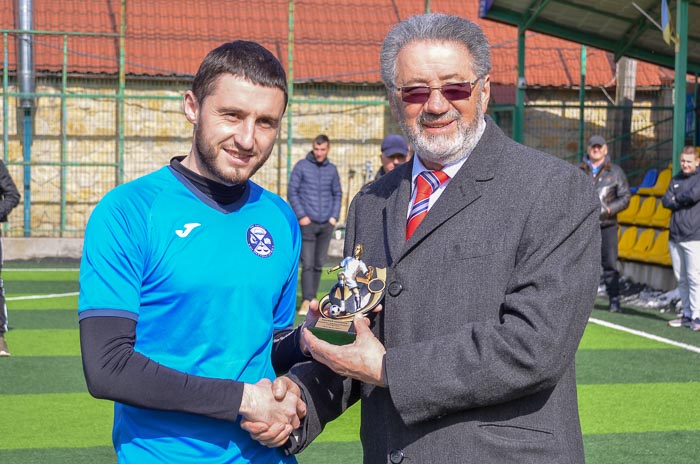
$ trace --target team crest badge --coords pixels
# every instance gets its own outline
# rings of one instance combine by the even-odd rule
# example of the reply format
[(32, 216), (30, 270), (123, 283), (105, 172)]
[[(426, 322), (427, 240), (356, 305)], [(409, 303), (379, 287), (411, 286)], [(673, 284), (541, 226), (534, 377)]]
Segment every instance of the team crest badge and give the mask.
[(258, 256), (265, 258), (269, 257), (273, 253), (274, 247), (274, 242), (270, 233), (263, 226), (255, 224), (249, 227), (247, 233), (247, 242), (250, 249)]

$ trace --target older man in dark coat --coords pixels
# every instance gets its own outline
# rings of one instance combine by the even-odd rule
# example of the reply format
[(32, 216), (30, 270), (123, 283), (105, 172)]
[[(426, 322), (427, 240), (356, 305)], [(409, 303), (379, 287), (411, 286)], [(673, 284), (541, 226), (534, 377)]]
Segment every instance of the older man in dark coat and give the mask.
[(387, 268), (387, 290), (380, 313), (353, 319), (357, 335), (353, 344), (337, 346), (324, 342), (306, 330), (303, 335), (315, 361), (297, 365), (289, 375), (302, 389), (309, 414), (287, 445), (292, 453), (301, 450), (331, 421), (357, 400), (362, 399), (361, 437), (365, 463), (551, 463), (583, 463), (584, 457), (577, 405), (575, 354), (594, 302), (598, 280), (600, 244), (598, 201), (591, 183), (575, 166), (511, 141), (484, 113), (490, 96), (488, 43), (478, 25), (454, 16), (431, 14), (411, 18), (396, 25), (385, 40), (382, 52), (382, 69), (391, 107), (417, 156), (365, 188), (354, 199), (349, 212), (345, 250), (348, 255), (356, 243), (364, 246), (363, 260), (369, 265)]

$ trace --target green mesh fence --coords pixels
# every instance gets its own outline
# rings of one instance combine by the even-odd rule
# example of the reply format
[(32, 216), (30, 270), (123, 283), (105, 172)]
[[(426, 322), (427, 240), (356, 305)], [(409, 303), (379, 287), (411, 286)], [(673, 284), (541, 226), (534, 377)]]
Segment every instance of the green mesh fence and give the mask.
[[(0, 96), (3, 158), (21, 191), (31, 193), (11, 215), (4, 234), (11, 236), (81, 237), (91, 210), (104, 194), (116, 186), (157, 169), (175, 156), (188, 154), (193, 127), (182, 116), (181, 100), (201, 59), (212, 47), (237, 38), (259, 41), (279, 57), (289, 74), (291, 99), (279, 138), (269, 160), (252, 179), (285, 198), (289, 169), (310, 150), (313, 138), (322, 132), (331, 138), (330, 158), (339, 168), (343, 192), (343, 217), (351, 198), (380, 168), (380, 142), (385, 135), (401, 132), (392, 117), (379, 76), (379, 48), (386, 33), (395, 22), (426, 11), (460, 14), (480, 23), (493, 46), (492, 98), (489, 113), (509, 135), (514, 131), (516, 30), (477, 18), (478, 2), (409, 0), (400, 2), (367, 0), (329, 1), (248, 1), (216, 0), (195, 3), (178, 0), (34, 1), (34, 22), (31, 32), (17, 30), (17, 0), (0, 14), (0, 33), (3, 39), (3, 82)], [(625, 168), (633, 185), (649, 167), (666, 166), (671, 160), (672, 101), (670, 84), (645, 84), (627, 105), (615, 105), (614, 87), (592, 77), (581, 102), (578, 86), (579, 46), (574, 43), (554, 50), (529, 37), (528, 76), (524, 113), (523, 143), (577, 164), (581, 155), (580, 141), (597, 132), (611, 141), (611, 153)], [(35, 77), (30, 144), (27, 148), (23, 125), (24, 112), (19, 107), (17, 49), (22, 31), (33, 39)], [(557, 76), (570, 73), (567, 83)]]

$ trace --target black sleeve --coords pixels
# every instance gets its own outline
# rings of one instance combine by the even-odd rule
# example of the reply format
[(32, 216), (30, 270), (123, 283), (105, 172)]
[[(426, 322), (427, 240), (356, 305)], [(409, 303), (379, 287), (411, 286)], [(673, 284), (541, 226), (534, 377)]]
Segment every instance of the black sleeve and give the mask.
[(277, 331), (274, 336), (272, 354), (272, 361), (273, 367), (277, 375), (281, 375), (287, 372), (293, 365), (310, 360), (311, 356), (306, 356), (301, 350), (299, 343), (299, 339), (302, 326), (301, 324), (295, 329), (288, 329)]
[(17, 206), (20, 200), (20, 194), (4, 163), (0, 160), (0, 220), (6, 221), (6, 216), (10, 213), (13, 208)]
[(119, 317), (89, 317), (80, 321), (80, 337), (83, 366), (89, 393), (97, 398), (106, 399), (144, 408), (191, 413), (229, 421), (236, 421), (243, 394), (243, 382), (190, 375), (161, 365), (134, 350), (136, 322), (130, 319)]

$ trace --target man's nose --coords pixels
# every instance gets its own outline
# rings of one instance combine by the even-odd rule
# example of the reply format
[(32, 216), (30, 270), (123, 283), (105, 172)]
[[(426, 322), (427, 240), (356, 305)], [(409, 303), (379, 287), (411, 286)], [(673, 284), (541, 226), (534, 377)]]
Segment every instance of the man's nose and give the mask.
[(252, 121), (245, 120), (239, 125), (235, 134), (234, 135), (234, 139), (237, 145), (241, 148), (245, 150), (252, 150), (254, 145), (255, 133), (255, 121), (251, 120)]

